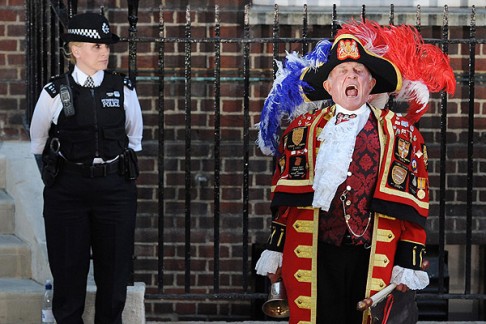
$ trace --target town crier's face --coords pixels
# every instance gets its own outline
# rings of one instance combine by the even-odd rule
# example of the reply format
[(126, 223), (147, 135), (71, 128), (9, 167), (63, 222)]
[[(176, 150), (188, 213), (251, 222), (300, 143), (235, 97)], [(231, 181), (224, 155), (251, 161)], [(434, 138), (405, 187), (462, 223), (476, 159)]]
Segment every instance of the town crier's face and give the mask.
[(355, 62), (345, 62), (338, 65), (331, 71), (327, 80), (323, 84), (324, 88), (331, 96), (334, 102), (339, 105), (348, 110), (356, 110), (366, 103), (373, 88), (376, 82), (367, 68), (363, 64)]

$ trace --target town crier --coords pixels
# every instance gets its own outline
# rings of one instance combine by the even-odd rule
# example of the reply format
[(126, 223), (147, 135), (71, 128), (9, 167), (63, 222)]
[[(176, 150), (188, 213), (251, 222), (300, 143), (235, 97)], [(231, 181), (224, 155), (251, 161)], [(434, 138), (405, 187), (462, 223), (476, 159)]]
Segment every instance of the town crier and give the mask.
[[(425, 225), (429, 208), (428, 154), (423, 138), (415, 123), (427, 109), (429, 93), (443, 90), (454, 93), (455, 81), (447, 57), (435, 46), (424, 44), (416, 29), (405, 25), (384, 27), (369, 21), (365, 23), (352, 21), (343, 25), (332, 44), (326, 40), (321, 41), (312, 52), (303, 57), (293, 53), (288, 55), (285, 68), (280, 62), (280, 69), (262, 112), (258, 145), (264, 153), (275, 155), (276, 165), (272, 185), (272, 226), (268, 245), (256, 265), (257, 274), (267, 275), (272, 282), (283, 280), (290, 310), (290, 323), (368, 323), (372, 320), (370, 311), (357, 310), (357, 303), (393, 284), (397, 293), (410, 294), (429, 285), (428, 275), (422, 268), (426, 238)], [(403, 116), (385, 108), (389, 95), (409, 103), (408, 115)], [(289, 117), (291, 122), (280, 135), (281, 119)], [(441, 70), (440, 76), (422, 78), (421, 73), (433, 73)], [(430, 70), (425, 70), (432, 61), (436, 65)], [(424, 69), (417, 72), (418, 65)]]

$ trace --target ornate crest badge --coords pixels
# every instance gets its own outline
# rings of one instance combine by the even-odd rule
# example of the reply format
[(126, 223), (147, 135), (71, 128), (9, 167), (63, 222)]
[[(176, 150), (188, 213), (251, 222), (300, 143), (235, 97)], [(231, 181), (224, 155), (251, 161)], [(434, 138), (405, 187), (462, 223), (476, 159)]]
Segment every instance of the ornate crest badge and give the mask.
[(410, 161), (410, 151), (411, 143), (408, 141), (400, 137), (397, 137), (396, 149), (395, 154), (396, 157), (403, 162), (409, 163)]
[(400, 163), (396, 161), (392, 164), (390, 171), (390, 173), (388, 177), (388, 184), (396, 189), (404, 191), (406, 186), (406, 182), (408, 174), (408, 170), (405, 166)]
[(400, 185), (404, 183), (407, 175), (407, 170), (401, 166), (395, 165), (392, 169), (392, 178), (395, 184)]
[(302, 142), (304, 133), (304, 128), (297, 128), (292, 131), (292, 140), (293, 144), (297, 146)]
[(307, 127), (297, 127), (292, 130), (291, 134), (289, 134), (290, 137), (287, 142), (287, 149), (295, 151), (296, 150), (300, 150), (306, 147), (306, 141)]
[(340, 60), (344, 60), (348, 58), (350, 58), (356, 60), (360, 58), (360, 55), (357, 43), (355, 40), (351, 39), (345, 39), (347, 40), (342, 39), (344, 40), (339, 41), (338, 45), (337, 54), (337, 58)]

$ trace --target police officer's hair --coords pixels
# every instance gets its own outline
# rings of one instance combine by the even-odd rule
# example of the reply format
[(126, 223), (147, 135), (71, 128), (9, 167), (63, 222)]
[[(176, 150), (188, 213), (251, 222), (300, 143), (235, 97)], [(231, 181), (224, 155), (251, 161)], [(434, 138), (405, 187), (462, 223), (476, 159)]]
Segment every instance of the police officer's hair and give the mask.
[(72, 53), (72, 47), (74, 46), (78, 46), (82, 43), (80, 42), (70, 42), (64, 46), (61, 50), (63, 54), (63, 55), (68, 61), (74, 65), (76, 64), (76, 58)]

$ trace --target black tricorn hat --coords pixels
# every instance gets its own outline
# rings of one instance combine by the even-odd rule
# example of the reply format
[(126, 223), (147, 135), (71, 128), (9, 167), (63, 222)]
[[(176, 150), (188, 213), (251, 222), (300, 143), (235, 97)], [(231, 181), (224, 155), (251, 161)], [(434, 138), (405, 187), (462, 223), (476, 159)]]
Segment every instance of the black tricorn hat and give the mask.
[(371, 94), (399, 91), (402, 85), (402, 77), (400, 72), (396, 66), (390, 61), (365, 49), (359, 39), (350, 34), (343, 34), (336, 38), (329, 54), (327, 62), (316, 68), (307, 68), (302, 74), (301, 79), (310, 86), (303, 89), (304, 95), (306, 101), (314, 101), (327, 99), (331, 99), (330, 95), (323, 87), (323, 83), (328, 77), (331, 71), (338, 65), (345, 62), (357, 62), (362, 64), (367, 67), (371, 74), (376, 79), (376, 83), (371, 92)]
[(65, 42), (82, 42), (106, 44), (110, 44), (117, 43), (120, 38), (111, 32), (108, 20), (102, 15), (88, 12), (73, 16), (69, 21), (67, 33), (62, 34), (61, 38)]

